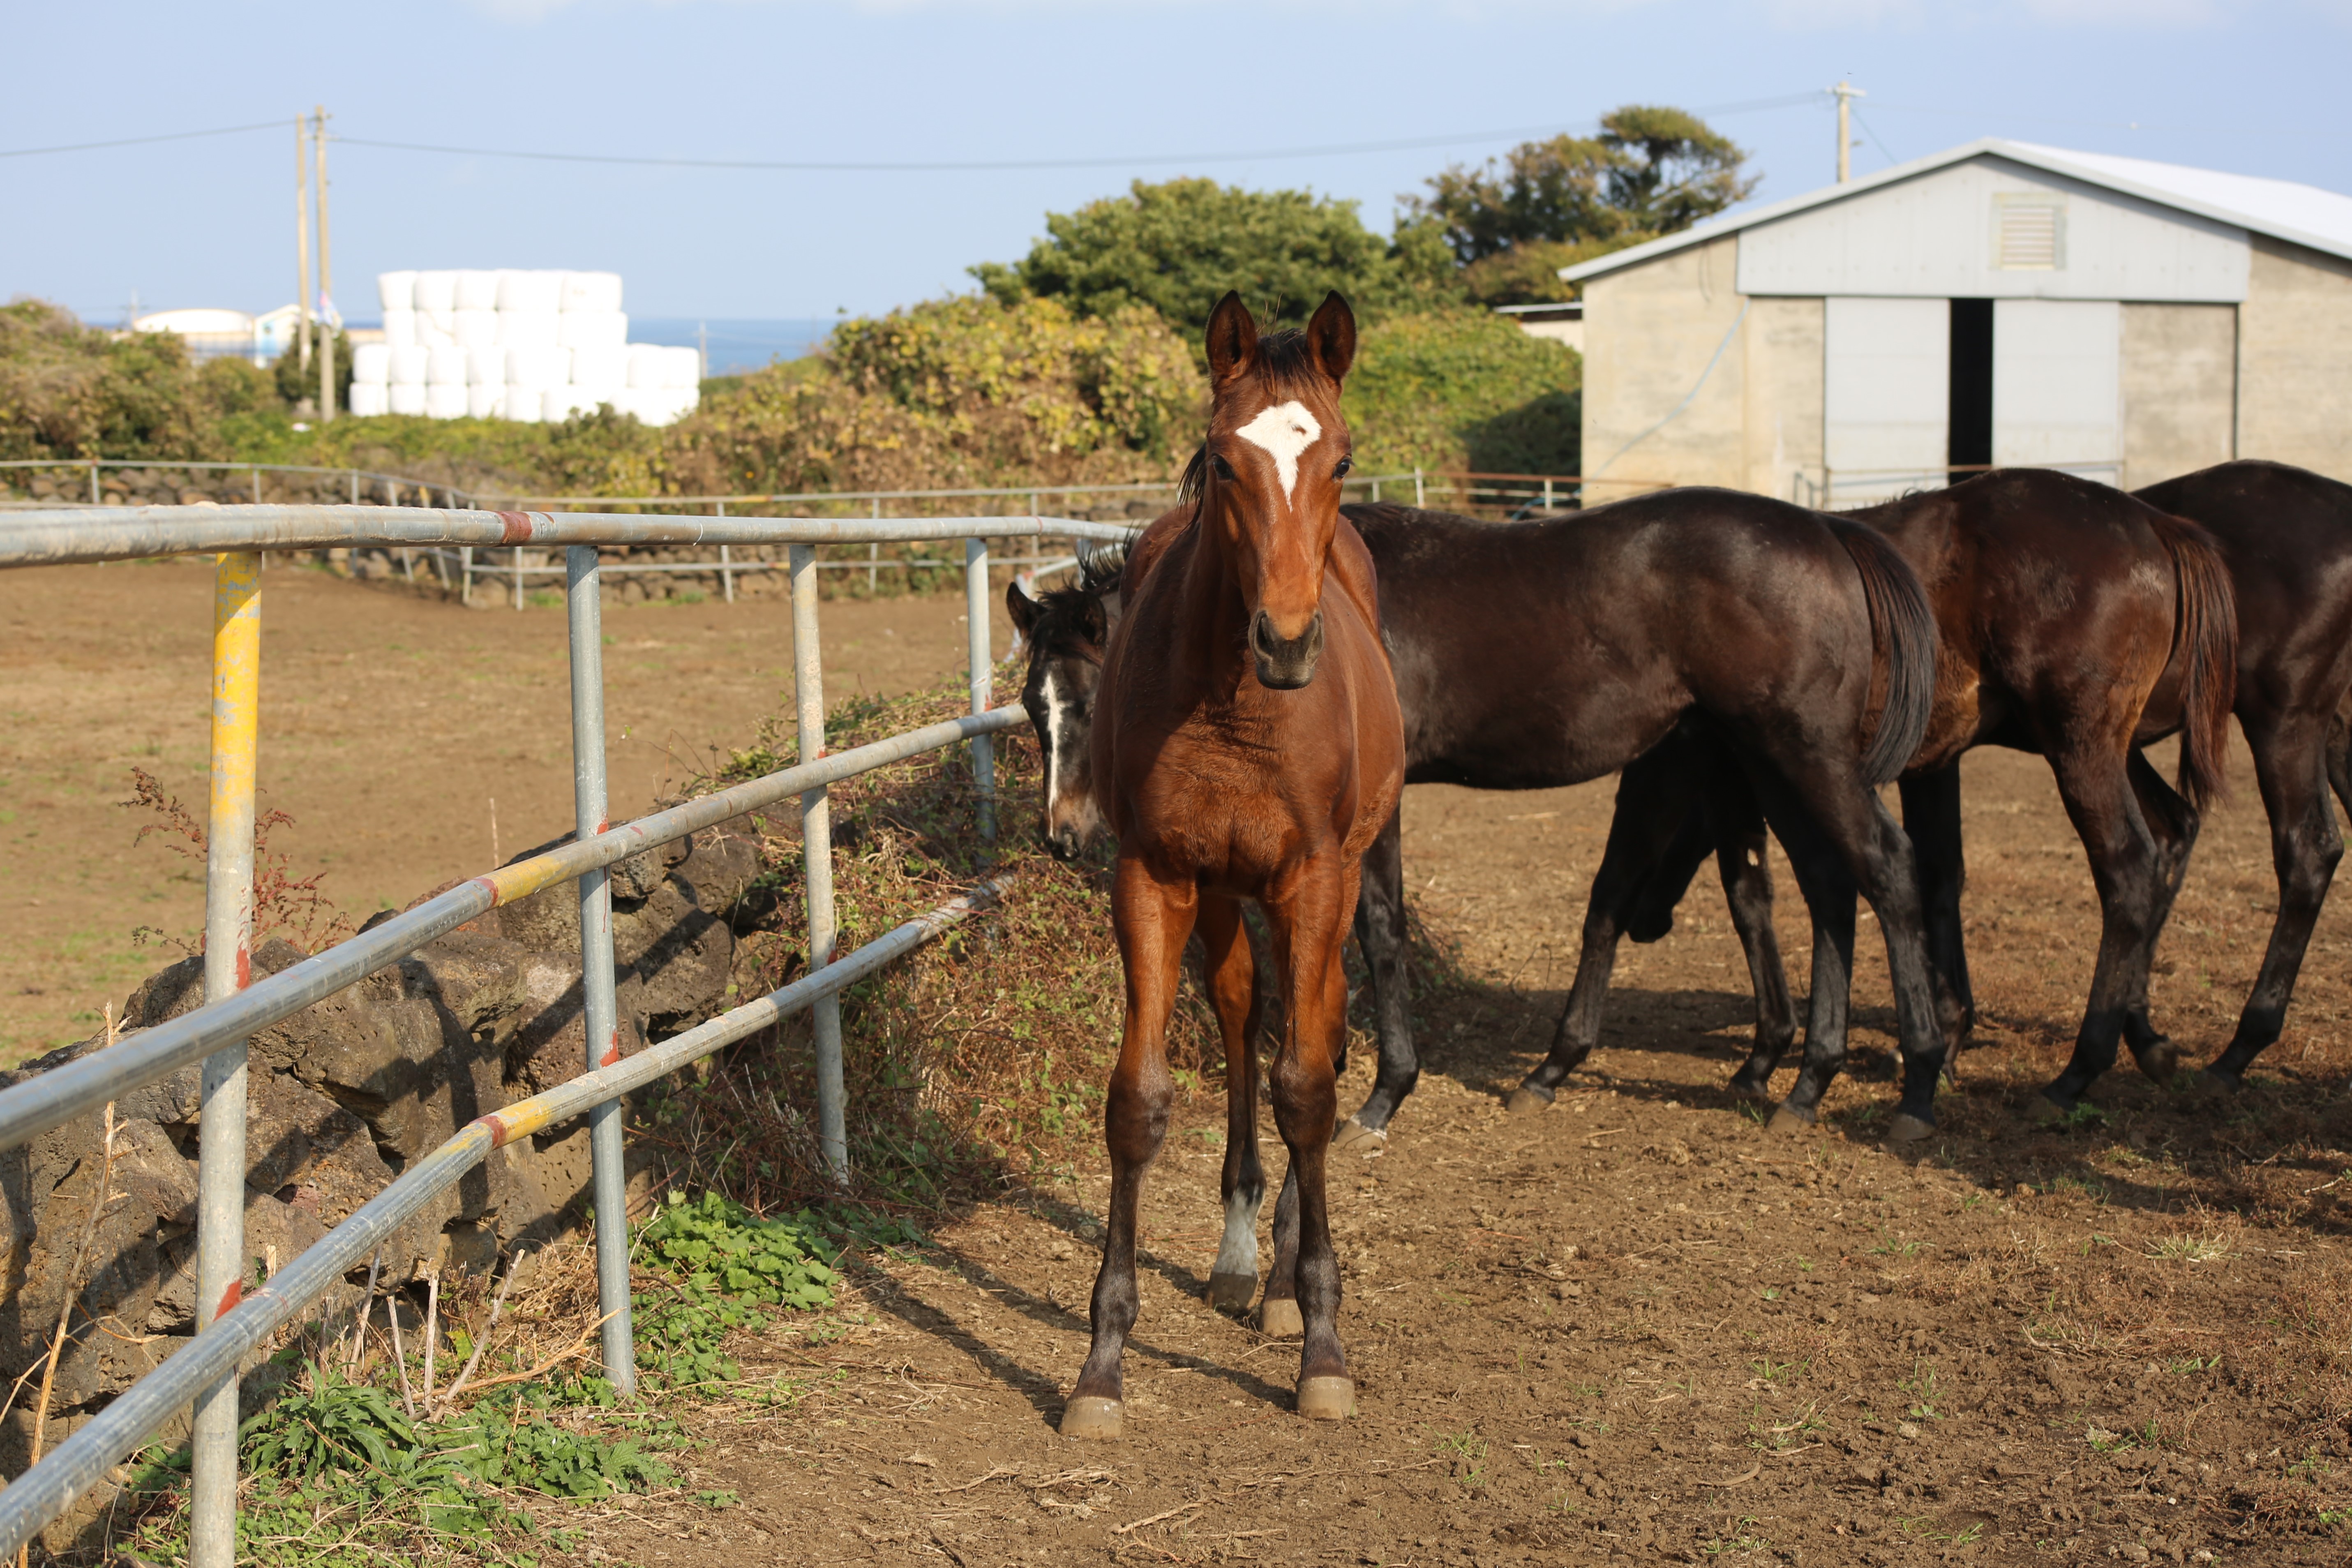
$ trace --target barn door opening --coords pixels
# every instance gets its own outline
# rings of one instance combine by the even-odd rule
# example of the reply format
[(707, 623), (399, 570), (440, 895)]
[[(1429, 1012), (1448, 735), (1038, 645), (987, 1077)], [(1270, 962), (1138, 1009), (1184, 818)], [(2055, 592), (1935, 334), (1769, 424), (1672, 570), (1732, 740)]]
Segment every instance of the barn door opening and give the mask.
[(1955, 468), (1987, 467), (1993, 462), (1994, 395), (1994, 300), (1956, 298), (1949, 301), (1949, 418), (1947, 462)]

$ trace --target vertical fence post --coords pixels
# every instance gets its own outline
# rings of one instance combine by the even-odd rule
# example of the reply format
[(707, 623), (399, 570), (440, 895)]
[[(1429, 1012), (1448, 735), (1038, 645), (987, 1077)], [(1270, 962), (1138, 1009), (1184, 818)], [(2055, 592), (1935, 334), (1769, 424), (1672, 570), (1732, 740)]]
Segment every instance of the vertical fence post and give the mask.
[(89, 479), (90, 504), (95, 505), (101, 504), (101, 496), (100, 468), (98, 463), (94, 461), (90, 464)]
[[(601, 584), (598, 550), (593, 546), (571, 546), (565, 551), (575, 774), (576, 837), (584, 840), (607, 829), (604, 699), (602, 670)], [(607, 1378), (623, 1397), (635, 1393), (628, 1268), (629, 1241), (625, 1183), (622, 1103), (615, 1098), (589, 1112), (603, 1356)], [(579, 884), (586, 1072), (620, 1060), (609, 871), (601, 868), (582, 874)]]
[(350, 504), (356, 506), (360, 503), (360, 483), (361, 476), (357, 470), (352, 470), (349, 475)]
[(468, 544), (461, 547), (461, 570), (460, 595), (461, 604), (470, 606), (470, 591), (473, 570), (472, 560), (473, 547)]
[[(250, 980), (260, 601), (258, 557), (250, 552), (216, 556), (205, 963), (206, 1001), (217, 1001), (244, 989)], [(239, 1300), (247, 1266), (244, 1242), (247, 1112), (247, 1043), (241, 1039), (205, 1058), (200, 1087), (198, 1332), (205, 1331)], [(191, 1568), (230, 1568), (235, 1560), (239, 1382), (234, 1368), (195, 1401), (192, 1438)]]
[(520, 612), (525, 606), (524, 573), (521, 549), (519, 545), (512, 552), (510, 565), (512, 575), (512, 597), (513, 608)]
[(1543, 510), (1548, 513), (1554, 510), (1554, 490), (1552, 478), (1547, 477), (1543, 482), (1543, 497), (1542, 500)]
[[(824, 704), (819, 637), (816, 552), (813, 544), (793, 543), (789, 552), (799, 763), (809, 764), (824, 755)], [(809, 932), (809, 968), (813, 971), (832, 962), (836, 946), (827, 789), (822, 784), (801, 795), (804, 889)], [(820, 997), (813, 1011), (820, 1147), (829, 1173), (837, 1184), (846, 1184), (845, 1095), (838, 995)]]
[[(986, 540), (973, 536), (965, 541), (969, 679), (972, 711), (975, 715), (988, 712), (992, 701), (992, 663), (989, 560)], [(992, 737), (982, 733), (970, 742), (974, 777), (978, 820), (982, 838), (992, 841), (996, 836)]]
[(1415, 501), (1416, 508), (1425, 508), (1425, 488), (1423, 469), (1417, 466), (1413, 473)]
[[(722, 542), (719, 548), (719, 560), (724, 602), (730, 604), (736, 601), (730, 545)], [(715, 515), (722, 519), (726, 516), (726, 503), (722, 500), (715, 503)]]
[(261, 469), (257, 464), (251, 468), (252, 492), (254, 504), (261, 504), (263, 497)]

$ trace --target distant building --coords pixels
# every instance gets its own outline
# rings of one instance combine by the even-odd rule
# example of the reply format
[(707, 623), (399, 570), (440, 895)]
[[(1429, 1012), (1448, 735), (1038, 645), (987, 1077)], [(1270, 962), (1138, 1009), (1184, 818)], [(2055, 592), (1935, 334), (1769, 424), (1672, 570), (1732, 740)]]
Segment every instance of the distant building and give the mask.
[[(1612, 480), (1722, 484), (1801, 500), (1850, 504), (1943, 482), (1949, 468), (1990, 464), (2057, 464), (2132, 489), (2237, 456), (2277, 458), (2352, 480), (2352, 198), (2304, 184), (1988, 139), (1563, 269), (1582, 289), (1586, 333), (1582, 439), (1586, 473)], [(1592, 488), (1593, 500), (1628, 492), (1613, 483)]]
[(1514, 321), (1527, 334), (1558, 342), (1581, 353), (1584, 346), (1583, 304), (1581, 300), (1496, 307), (1496, 313)]
[(136, 317), (131, 324), (134, 331), (175, 333), (184, 340), (192, 359), (199, 362), (234, 355), (258, 359), (257, 353), (256, 319), (246, 312), (229, 309), (193, 308), (152, 312)]

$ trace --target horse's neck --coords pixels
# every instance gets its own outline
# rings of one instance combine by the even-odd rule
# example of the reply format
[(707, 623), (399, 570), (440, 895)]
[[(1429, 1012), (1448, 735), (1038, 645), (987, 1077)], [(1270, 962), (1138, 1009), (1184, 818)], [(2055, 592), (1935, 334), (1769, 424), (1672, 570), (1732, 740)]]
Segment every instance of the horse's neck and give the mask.
[(1247, 661), (1246, 611), (1222, 530), (1204, 513), (1192, 531), (1192, 547), (1180, 581), (1174, 584), (1178, 597), (1178, 655), (1211, 690), (1228, 697), (1240, 685)]

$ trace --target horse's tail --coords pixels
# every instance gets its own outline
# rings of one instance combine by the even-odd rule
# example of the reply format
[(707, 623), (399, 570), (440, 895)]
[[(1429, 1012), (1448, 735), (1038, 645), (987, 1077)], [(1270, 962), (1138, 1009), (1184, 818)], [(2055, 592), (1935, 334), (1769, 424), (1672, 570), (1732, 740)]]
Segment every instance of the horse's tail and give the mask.
[(1873, 784), (1889, 783), (1901, 773), (1925, 737), (1933, 711), (1938, 637), (1933, 611), (1912, 567), (1881, 532), (1866, 524), (1823, 513), (1822, 520), (1844, 547), (1860, 574), (1876, 647), (1885, 651), (1886, 694), (1884, 710), (1862, 763), (1866, 778)]
[(2193, 521), (2150, 510), (2149, 523), (2171, 556), (2178, 589), (2172, 659), (2182, 668), (2182, 722), (2178, 788), (2199, 809), (2223, 795), (2227, 720), (2233, 704), (2239, 635), (2232, 586), (2225, 562), (2213, 537)]

